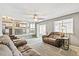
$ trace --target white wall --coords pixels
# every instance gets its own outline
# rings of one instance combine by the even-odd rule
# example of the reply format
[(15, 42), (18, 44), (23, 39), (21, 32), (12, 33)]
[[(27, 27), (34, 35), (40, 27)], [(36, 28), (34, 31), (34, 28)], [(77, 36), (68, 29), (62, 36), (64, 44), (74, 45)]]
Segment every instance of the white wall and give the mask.
[(2, 19), (0, 19), (0, 36), (2, 36)]
[[(46, 24), (47, 26), (46, 25), (47, 28), (46, 29), (47, 33), (53, 32), (54, 30), (54, 25), (53, 21), (56, 20), (60, 20), (69, 18), (73, 18), (73, 22), (74, 20), (73, 25), (74, 23), (73, 30), (74, 31), (73, 35), (71, 35), (70, 43), (74, 45), (75, 45), (79, 46), (79, 13), (76, 13), (72, 14), (60, 17), (49, 20), (38, 23), (38, 25), (42, 24)], [(38, 31), (37, 29), (37, 33), (38, 35)], [(38, 26), (37, 28), (39, 29)]]

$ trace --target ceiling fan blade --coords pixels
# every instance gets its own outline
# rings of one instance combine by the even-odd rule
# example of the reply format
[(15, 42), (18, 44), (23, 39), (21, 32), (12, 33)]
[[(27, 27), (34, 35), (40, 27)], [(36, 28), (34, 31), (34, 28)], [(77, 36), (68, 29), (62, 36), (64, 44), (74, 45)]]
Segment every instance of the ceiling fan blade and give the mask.
[(38, 18), (38, 20), (44, 20), (46, 18)]

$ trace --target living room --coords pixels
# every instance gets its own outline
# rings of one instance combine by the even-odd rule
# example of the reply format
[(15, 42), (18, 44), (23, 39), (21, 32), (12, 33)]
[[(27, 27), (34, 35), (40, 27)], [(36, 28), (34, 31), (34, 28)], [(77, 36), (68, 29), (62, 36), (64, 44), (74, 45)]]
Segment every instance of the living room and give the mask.
[[(20, 4), (14, 3), (3, 3), (1, 4), (0, 5), (0, 36), (0, 56), (79, 56), (79, 38), (78, 40), (79, 36), (79, 29), (78, 25), (79, 19), (79, 3), (18, 3)], [(5, 12), (2, 12), (3, 11)], [(7, 53), (8, 52), (10, 53)]]

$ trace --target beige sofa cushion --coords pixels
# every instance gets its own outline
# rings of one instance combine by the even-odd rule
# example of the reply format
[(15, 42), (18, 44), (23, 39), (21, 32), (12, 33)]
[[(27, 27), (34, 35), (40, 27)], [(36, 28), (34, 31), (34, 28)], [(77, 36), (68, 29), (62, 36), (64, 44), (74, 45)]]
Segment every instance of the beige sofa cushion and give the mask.
[(0, 56), (12, 56), (12, 52), (6, 45), (0, 44)]
[(27, 41), (22, 39), (17, 39), (13, 40), (13, 41), (16, 47), (17, 45), (17, 47), (27, 44)]
[(55, 35), (52, 37), (55, 39), (61, 38), (61, 36)]
[[(8, 44), (8, 48), (13, 52), (11, 53), (15, 56), (19, 56), (22, 55), (20, 52), (16, 47), (12, 41), (9, 37), (10, 36), (4, 35), (2, 36), (0, 36), (0, 41), (2, 41)], [(4, 53), (4, 52), (3, 51), (3, 53)]]
[(20, 52), (24, 52), (32, 48), (30, 46), (25, 44), (25, 45), (18, 47), (18, 49)]
[(30, 49), (22, 53), (24, 57), (25, 56), (40, 56), (40, 54), (34, 49)]

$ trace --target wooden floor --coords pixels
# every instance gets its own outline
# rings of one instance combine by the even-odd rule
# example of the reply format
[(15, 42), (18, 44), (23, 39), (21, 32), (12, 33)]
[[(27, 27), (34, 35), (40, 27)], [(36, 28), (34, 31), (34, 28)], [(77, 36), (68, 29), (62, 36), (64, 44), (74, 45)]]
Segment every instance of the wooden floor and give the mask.
[(43, 56), (79, 56), (79, 47), (76, 47), (71, 45), (69, 50), (67, 51), (60, 48), (55, 47), (51, 45), (44, 43), (41, 38), (33, 38), (29, 39), (23, 38), (25, 39), (26, 39), (26, 40), (28, 44), (29, 45), (36, 50)]

